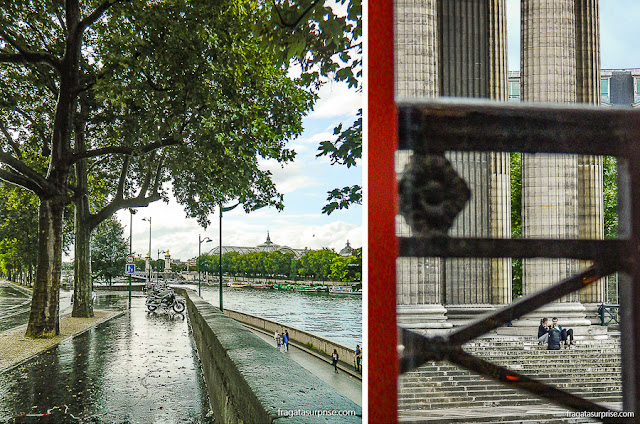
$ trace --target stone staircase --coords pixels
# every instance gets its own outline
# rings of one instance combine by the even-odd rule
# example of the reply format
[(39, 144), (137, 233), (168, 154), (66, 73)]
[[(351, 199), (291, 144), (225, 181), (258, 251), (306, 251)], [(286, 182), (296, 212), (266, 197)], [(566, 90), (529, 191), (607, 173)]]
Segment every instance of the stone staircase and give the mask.
[[(399, 418), (401, 422), (487, 422), (585, 423), (598, 421), (593, 419), (568, 417), (566, 410), (528, 393), (513, 389), (446, 362), (431, 363), (399, 377), (398, 402)], [(619, 410), (621, 406), (621, 371), (619, 336), (606, 336), (602, 338), (578, 339), (575, 346), (557, 351), (550, 351), (530, 337), (503, 337), (494, 335), (476, 340), (463, 346), (465, 350), (477, 356), (575, 394)]]

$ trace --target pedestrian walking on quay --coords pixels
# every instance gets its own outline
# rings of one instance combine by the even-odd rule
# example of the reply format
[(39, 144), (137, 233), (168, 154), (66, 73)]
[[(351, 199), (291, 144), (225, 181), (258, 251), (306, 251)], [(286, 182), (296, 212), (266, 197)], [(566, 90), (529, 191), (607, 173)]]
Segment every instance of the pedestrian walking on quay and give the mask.
[(338, 353), (336, 349), (334, 349), (334, 351), (332, 354), (332, 365), (333, 363), (335, 373), (338, 373), (337, 366), (337, 364), (339, 357)]
[(275, 341), (276, 339), (276, 345), (278, 349), (280, 348), (281, 344), (281, 340), (280, 335), (278, 331), (275, 331), (274, 336)]
[(285, 330), (285, 334), (283, 336), (283, 341), (285, 345), (285, 348), (288, 353), (289, 349), (289, 337), (288, 330)]
[(356, 365), (356, 370), (357, 372), (361, 372), (361, 362), (362, 352), (359, 345), (356, 345), (355, 354), (354, 356)]

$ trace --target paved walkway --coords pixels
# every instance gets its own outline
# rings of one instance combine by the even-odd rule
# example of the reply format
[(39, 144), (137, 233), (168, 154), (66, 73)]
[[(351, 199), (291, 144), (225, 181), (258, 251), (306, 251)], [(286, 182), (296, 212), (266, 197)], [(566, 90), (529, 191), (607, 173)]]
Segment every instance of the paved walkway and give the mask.
[(358, 379), (345, 372), (341, 371), (337, 374), (335, 373), (332, 365), (290, 344), (289, 351), (285, 353), (278, 351), (273, 338), (273, 335), (269, 336), (248, 326), (245, 326), (255, 334), (272, 345), (274, 349), (274, 354), (288, 355), (293, 360), (328, 384), (333, 387), (340, 393), (348, 398), (360, 406), (363, 404), (362, 395), (362, 382)]
[[(121, 315), (79, 335), (62, 341), (56, 346), (16, 366), (0, 373), (0, 422), (10, 422), (11, 418), (21, 414), (45, 413), (54, 406), (64, 405), (68, 411), (83, 422), (100, 423), (212, 423), (208, 396), (186, 318), (182, 315), (147, 313), (143, 298), (135, 297), (130, 311), (110, 311), (106, 313)], [(3, 341), (17, 340), (23, 332), (18, 329), (3, 333)], [(124, 301), (115, 301), (114, 306), (126, 306), (126, 296)], [(81, 320), (88, 327), (89, 321)]]

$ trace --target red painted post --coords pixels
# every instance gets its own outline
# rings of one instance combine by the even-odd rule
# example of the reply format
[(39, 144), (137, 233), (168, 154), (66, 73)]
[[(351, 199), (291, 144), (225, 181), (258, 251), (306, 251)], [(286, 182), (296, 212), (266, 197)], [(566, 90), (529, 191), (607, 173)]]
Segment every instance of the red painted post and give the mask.
[(397, 189), (394, 160), (397, 143), (396, 105), (394, 101), (393, 0), (375, 0), (368, 4), (368, 115), (368, 282), (368, 421), (374, 423), (397, 423), (397, 384), (398, 368), (396, 314), (396, 261), (398, 246), (395, 228)]

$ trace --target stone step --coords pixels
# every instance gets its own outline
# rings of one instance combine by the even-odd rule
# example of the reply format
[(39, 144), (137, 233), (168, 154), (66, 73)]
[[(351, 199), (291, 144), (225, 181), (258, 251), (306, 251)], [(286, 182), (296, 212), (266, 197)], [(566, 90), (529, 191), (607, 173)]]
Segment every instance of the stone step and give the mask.
[[(398, 402), (405, 405), (412, 404), (426, 404), (432, 407), (438, 403), (454, 401), (483, 402), (501, 402), (505, 400), (518, 399), (527, 399), (533, 401), (537, 398), (531, 394), (517, 392), (513, 390), (498, 390), (496, 391), (485, 391), (455, 392), (439, 393), (435, 392), (431, 393), (404, 393), (398, 395)], [(605, 391), (596, 390), (592, 391), (586, 390), (582, 388), (575, 388), (569, 391), (570, 393), (584, 395), (599, 399), (608, 397), (621, 398), (621, 387), (617, 390)]]
[(473, 416), (469, 417), (457, 417), (453, 418), (443, 417), (435, 417), (431, 416), (427, 413), (424, 417), (418, 417), (413, 414), (410, 416), (404, 415), (400, 412), (398, 421), (403, 424), (424, 423), (452, 424), (457, 423), (471, 423), (494, 424), (507, 424), (511, 423), (524, 424), (575, 424), (594, 423), (599, 421), (587, 418), (560, 417), (550, 414), (527, 414), (525, 419), (521, 416), (516, 417), (510, 416), (506, 416), (501, 418), (488, 416), (484, 417)]
[[(606, 361), (608, 360), (595, 361), (579, 360), (577, 359), (573, 361), (566, 360), (550, 362), (551, 361), (541, 362), (535, 362), (523, 360), (503, 361), (487, 360), (489, 362), (509, 368), (521, 370), (534, 370), (538, 373), (547, 373), (558, 375), (567, 372), (586, 370), (591, 371), (605, 368), (620, 369), (622, 365), (621, 361)], [(428, 372), (437, 373), (449, 373), (461, 370), (455, 366), (440, 365), (436, 366), (423, 366), (407, 373), (404, 375), (411, 375)]]
[[(620, 378), (621, 372), (621, 368), (596, 369), (591, 372), (587, 370), (583, 370), (580, 372), (565, 373), (561, 372), (547, 373), (536, 373), (535, 370), (529, 370), (513, 369), (518, 373), (538, 380), (563, 382), (570, 381), (585, 381), (596, 380), (604, 378), (613, 379)], [(404, 383), (415, 381), (427, 382), (432, 381), (476, 381), (482, 384), (483, 378), (475, 374), (463, 371), (457, 372), (452, 372), (445, 373), (426, 373), (407, 376), (403, 376), (401, 380)], [(492, 381), (489, 377), (485, 381)]]
[[(433, 409), (477, 407), (517, 406), (524, 405), (535, 405), (540, 404), (541, 400), (536, 398), (530, 397), (513, 396), (509, 397), (492, 399), (493, 398), (478, 396), (480, 397), (471, 397), (467, 399), (456, 399), (446, 398), (446, 401), (429, 402), (424, 399), (405, 399), (397, 402), (399, 410), (406, 409)], [(606, 402), (619, 402), (623, 399), (621, 394), (607, 394), (599, 395), (595, 398), (588, 393), (574, 393), (593, 400), (599, 403)]]
[[(427, 386), (421, 386), (417, 385), (408, 387), (402, 387), (398, 392), (399, 396), (403, 395), (420, 396), (427, 394), (448, 395), (455, 393), (490, 392), (512, 391), (517, 389), (502, 385), (499, 383), (489, 384), (481, 386), (472, 386), (464, 384), (458, 384), (458, 382), (452, 382), (455, 383), (451, 385), (445, 384), (435, 384)], [(605, 382), (608, 384), (601, 384), (604, 382), (598, 381), (591, 382), (582, 382), (554, 384), (553, 386), (560, 389), (571, 391), (570, 389), (581, 389), (587, 391), (596, 391), (607, 392), (621, 390), (622, 385), (621, 381), (613, 382)]]

